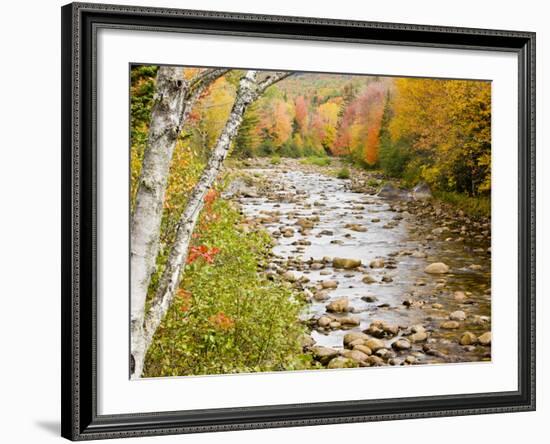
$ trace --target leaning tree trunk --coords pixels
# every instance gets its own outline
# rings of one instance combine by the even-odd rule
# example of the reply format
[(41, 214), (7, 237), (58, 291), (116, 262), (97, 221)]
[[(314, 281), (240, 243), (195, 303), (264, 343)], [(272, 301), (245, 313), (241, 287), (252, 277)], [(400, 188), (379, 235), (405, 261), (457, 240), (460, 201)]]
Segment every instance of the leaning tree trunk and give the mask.
[(248, 71), (246, 75), (241, 79), (234, 104), (228, 119), (222, 132), (218, 139), (207, 164), (187, 203), (186, 207), (180, 219), (174, 244), (170, 252), (164, 272), (161, 278), (159, 288), (149, 310), (145, 316), (144, 327), (141, 338), (135, 342), (135, 346), (132, 350), (134, 364), (133, 378), (139, 378), (142, 373), (146, 353), (152, 341), (153, 336), (171, 304), (186, 262), (190, 240), (201, 210), (204, 204), (204, 197), (216, 179), (230, 148), (232, 141), (236, 135), (240, 126), (247, 107), (263, 93), (266, 88), (291, 74), (288, 73), (276, 73), (261, 82), (256, 81), (257, 71)]
[(228, 70), (212, 69), (204, 71), (191, 81), (184, 80), (184, 67), (159, 67), (156, 82), (156, 88), (150, 124), (147, 146), (144, 153), (135, 204), (131, 222), (130, 264), (131, 326), (132, 349), (141, 347), (133, 343), (143, 337), (143, 328), (145, 303), (150, 280), (154, 270), (159, 247), (160, 229), (164, 199), (170, 165), (180, 131), (194, 104), (204, 89)]

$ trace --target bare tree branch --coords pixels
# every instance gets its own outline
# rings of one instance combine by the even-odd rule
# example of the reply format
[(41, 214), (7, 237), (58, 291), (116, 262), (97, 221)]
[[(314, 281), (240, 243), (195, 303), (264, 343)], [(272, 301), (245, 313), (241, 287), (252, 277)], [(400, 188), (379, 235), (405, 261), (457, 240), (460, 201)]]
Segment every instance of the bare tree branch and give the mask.
[(275, 72), (271, 73), (263, 80), (258, 84), (257, 93), (258, 95), (262, 95), (265, 91), (268, 88), (274, 84), (292, 75), (294, 73), (292, 72), (279, 71), (281, 72)]

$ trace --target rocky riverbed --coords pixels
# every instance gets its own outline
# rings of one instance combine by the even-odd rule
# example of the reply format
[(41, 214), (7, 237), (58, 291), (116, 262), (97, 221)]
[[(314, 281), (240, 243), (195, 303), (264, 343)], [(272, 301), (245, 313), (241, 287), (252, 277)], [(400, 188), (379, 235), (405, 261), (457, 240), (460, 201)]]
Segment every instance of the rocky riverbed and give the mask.
[(342, 166), (335, 160), (328, 168), (305, 165), (296, 160), (284, 160), (280, 165), (272, 165), (265, 160), (256, 160), (237, 170), (240, 177), (229, 186), (227, 196), (238, 202), (250, 225), (260, 225), (270, 233), (276, 244), (273, 257), (265, 272), (274, 279), (282, 279), (304, 294), (308, 302), (302, 317), (312, 333), (304, 339), (304, 350), (327, 368), (482, 361), (491, 359), (491, 299), (490, 220), (471, 220), (462, 213), (430, 198), (424, 186), (418, 192), (378, 193), (383, 186), (382, 178), (368, 172), (352, 169), (351, 179), (338, 179), (335, 172)]

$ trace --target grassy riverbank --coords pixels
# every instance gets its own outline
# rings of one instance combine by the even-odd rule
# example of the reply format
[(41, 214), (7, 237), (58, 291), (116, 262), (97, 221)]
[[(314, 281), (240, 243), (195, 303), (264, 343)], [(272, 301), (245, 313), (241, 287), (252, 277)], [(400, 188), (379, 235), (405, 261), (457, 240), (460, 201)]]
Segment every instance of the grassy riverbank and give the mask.
[(271, 281), (258, 271), (266, 264), (272, 247), (271, 239), (265, 231), (249, 226), (232, 204), (212, 193), (202, 214), (199, 226), (196, 231), (182, 282), (175, 301), (157, 332), (147, 356), (144, 377), (191, 375), (301, 369), (310, 367), (311, 356), (302, 354), (301, 340), (306, 328), (297, 320), (303, 304), (300, 294), (278, 280)]

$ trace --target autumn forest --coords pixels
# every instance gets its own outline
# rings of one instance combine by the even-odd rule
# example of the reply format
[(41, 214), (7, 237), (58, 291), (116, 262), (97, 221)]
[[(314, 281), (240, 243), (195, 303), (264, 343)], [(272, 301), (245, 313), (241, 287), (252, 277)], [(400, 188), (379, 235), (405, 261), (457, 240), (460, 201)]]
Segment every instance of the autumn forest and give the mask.
[(181, 67), (134, 65), (130, 71), (131, 344), (130, 377), (149, 377), (410, 365), (491, 360), (490, 228), (491, 162), (491, 83), (487, 81)]

